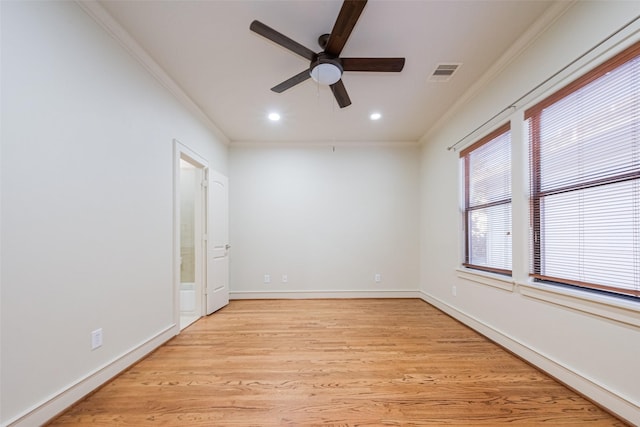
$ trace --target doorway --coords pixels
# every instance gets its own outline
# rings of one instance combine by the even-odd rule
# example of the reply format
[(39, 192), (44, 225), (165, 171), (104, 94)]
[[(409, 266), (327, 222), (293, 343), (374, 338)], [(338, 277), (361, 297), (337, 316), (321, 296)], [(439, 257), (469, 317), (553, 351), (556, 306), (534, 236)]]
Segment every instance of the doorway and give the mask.
[(178, 189), (179, 247), (179, 279), (178, 283), (179, 321), (180, 331), (204, 315), (204, 288), (205, 276), (203, 259), (206, 250), (204, 237), (205, 231), (206, 205), (206, 189), (203, 184), (206, 172), (204, 165), (181, 152), (179, 162)]
[(229, 303), (229, 267), (228, 180), (226, 176), (209, 169), (206, 159), (174, 139), (174, 321), (177, 333), (205, 315), (211, 314)]

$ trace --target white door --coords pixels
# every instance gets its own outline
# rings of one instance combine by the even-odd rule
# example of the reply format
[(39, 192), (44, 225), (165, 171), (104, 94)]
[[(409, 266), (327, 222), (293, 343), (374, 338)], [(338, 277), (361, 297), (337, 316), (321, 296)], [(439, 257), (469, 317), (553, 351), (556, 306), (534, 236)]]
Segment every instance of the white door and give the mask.
[(208, 202), (207, 260), (206, 301), (206, 313), (210, 314), (227, 305), (229, 301), (229, 262), (228, 255), (229, 247), (228, 212), (228, 178), (216, 172), (208, 170)]

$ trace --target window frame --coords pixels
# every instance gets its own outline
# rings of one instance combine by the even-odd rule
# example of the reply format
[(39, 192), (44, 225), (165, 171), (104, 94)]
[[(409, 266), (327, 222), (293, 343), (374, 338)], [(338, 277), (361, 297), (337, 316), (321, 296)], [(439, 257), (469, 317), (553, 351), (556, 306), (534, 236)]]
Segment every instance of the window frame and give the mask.
[(640, 57), (640, 41), (631, 46), (554, 93), (525, 111), (524, 119), (529, 121), (530, 165), (530, 222), (531, 228), (530, 267), (529, 276), (535, 281), (554, 285), (576, 287), (586, 291), (604, 292), (617, 297), (629, 297), (635, 300), (640, 299), (640, 287), (634, 290), (566, 278), (555, 277), (543, 274), (543, 248), (542, 233), (543, 222), (542, 201), (545, 197), (554, 195), (604, 186), (632, 180), (640, 180), (640, 169), (635, 171), (621, 173), (616, 175), (592, 179), (584, 179), (579, 182), (543, 191), (542, 187), (541, 166), (541, 116), (544, 109), (557, 103), (621, 66), (632, 60)]
[[(475, 264), (471, 263), (470, 260), (470, 217), (473, 211), (503, 205), (508, 205), (512, 206), (512, 188), (510, 188), (509, 198), (472, 206), (470, 204), (470, 154), (476, 150), (511, 131), (511, 123), (507, 122), (494, 130), (479, 140), (460, 151), (460, 158), (463, 162), (463, 208), (464, 252), (462, 265), (467, 268), (508, 276), (512, 276), (512, 269), (506, 269)], [(511, 153), (510, 151), (509, 166), (511, 174), (512, 163)]]

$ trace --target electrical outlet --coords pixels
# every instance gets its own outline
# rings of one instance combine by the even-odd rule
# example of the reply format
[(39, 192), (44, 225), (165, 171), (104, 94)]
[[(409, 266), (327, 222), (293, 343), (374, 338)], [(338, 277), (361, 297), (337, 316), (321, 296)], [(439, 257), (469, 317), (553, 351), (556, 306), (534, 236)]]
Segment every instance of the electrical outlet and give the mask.
[(103, 334), (102, 327), (91, 332), (91, 349), (94, 350), (102, 346), (103, 344)]
[(285, 274), (283, 274), (282, 277), (282, 283), (287, 283), (288, 281), (288, 276)]
[(453, 296), (457, 296), (457, 288), (454, 284), (454, 286), (452, 286), (452, 294)]
[(375, 282), (377, 283), (381, 282), (381, 274), (377, 273), (376, 273), (374, 277)]
[(263, 280), (265, 284), (269, 284), (271, 281), (271, 279), (269, 274), (265, 274)]

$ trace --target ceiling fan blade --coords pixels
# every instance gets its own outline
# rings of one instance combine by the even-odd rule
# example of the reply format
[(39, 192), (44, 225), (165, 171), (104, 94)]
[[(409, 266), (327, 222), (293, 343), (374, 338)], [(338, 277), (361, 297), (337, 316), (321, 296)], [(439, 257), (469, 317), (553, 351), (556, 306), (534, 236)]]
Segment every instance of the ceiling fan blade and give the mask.
[(387, 72), (401, 72), (405, 63), (405, 58), (341, 58), (342, 66), (344, 71)]
[(349, 97), (345, 87), (342, 80), (338, 80), (335, 84), (329, 86), (332, 91), (340, 108), (344, 108), (351, 105), (351, 101)]
[(279, 93), (281, 93), (286, 90), (310, 78), (310, 73), (308, 69), (307, 69), (271, 88), (272, 91)]
[(334, 56), (339, 56), (362, 12), (368, 0), (345, 0), (340, 11), (333, 28), (331, 32), (324, 51)]
[(256, 20), (254, 20), (250, 25), (250, 30), (258, 34), (303, 57), (311, 61), (315, 60), (317, 56), (316, 53), (304, 46), (277, 31), (266, 25)]

